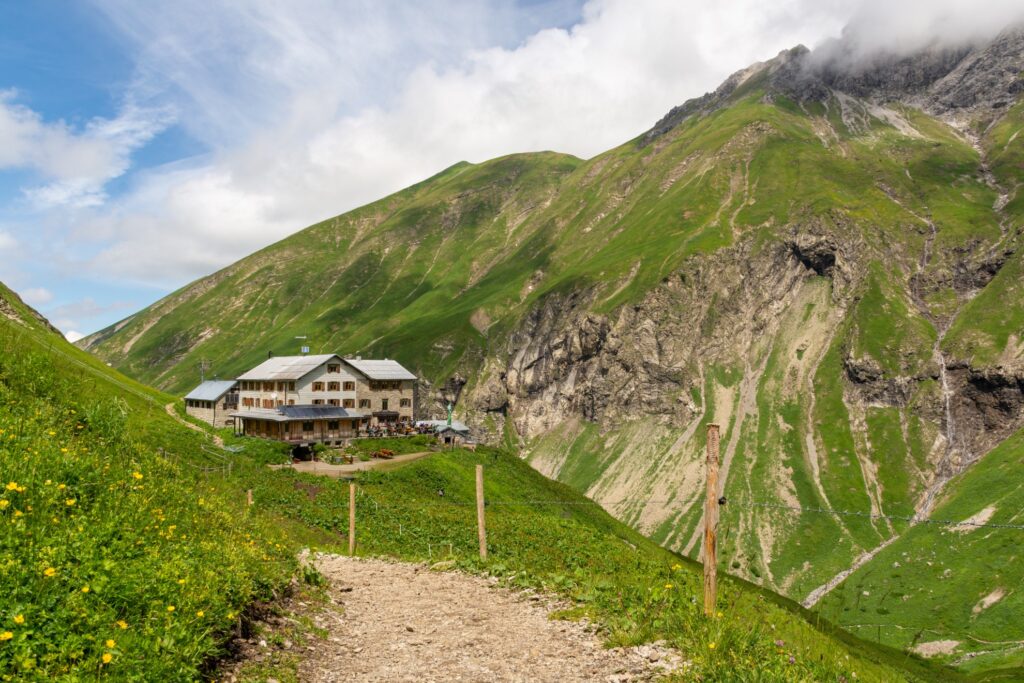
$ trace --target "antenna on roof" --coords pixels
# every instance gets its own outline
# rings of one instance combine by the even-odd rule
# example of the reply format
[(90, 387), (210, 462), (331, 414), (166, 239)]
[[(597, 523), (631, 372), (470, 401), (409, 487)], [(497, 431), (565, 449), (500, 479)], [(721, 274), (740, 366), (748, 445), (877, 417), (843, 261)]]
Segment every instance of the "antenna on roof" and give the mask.
[(199, 360), (198, 367), (200, 371), (201, 375), (201, 382), (205, 382), (205, 375), (206, 371), (210, 369), (213, 363), (208, 359), (203, 358)]

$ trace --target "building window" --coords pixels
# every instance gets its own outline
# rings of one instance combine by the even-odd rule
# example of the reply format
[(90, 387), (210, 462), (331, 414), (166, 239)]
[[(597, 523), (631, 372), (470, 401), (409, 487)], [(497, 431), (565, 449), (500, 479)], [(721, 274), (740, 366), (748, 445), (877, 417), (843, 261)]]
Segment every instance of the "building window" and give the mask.
[(355, 391), (355, 382), (351, 381), (347, 381), (343, 383), (343, 391)]
[(371, 403), (369, 399), (360, 399), (359, 402), (359, 407), (362, 408), (369, 408), (371, 407)]
[(312, 391), (323, 391), (324, 389), (324, 382), (320, 381), (317, 381), (312, 383)]
[(340, 391), (340, 383), (336, 381), (333, 381), (328, 383), (328, 391)]
[(268, 399), (263, 399), (262, 403), (262, 407), (265, 408), (269, 409), (274, 407), (274, 404), (272, 400)]
[(314, 399), (312, 402), (313, 405), (322, 405), (324, 404), (324, 400), (322, 399)]
[(400, 407), (411, 407), (411, 399), (407, 398), (404, 398), (400, 399)]
[(327, 402), (328, 405), (333, 406), (340, 406), (340, 402), (339, 399), (329, 399)]
[(354, 408), (355, 406), (355, 400), (353, 399), (344, 399), (342, 404), (344, 408)]
[(291, 391), (295, 391), (295, 383), (294, 381), (290, 381), (289, 383), (288, 381), (288, 390)]
[(302, 421), (302, 430), (305, 432), (312, 432), (314, 427), (313, 421)]
[(328, 430), (338, 430), (339, 428), (339, 421), (335, 420), (330, 420), (332, 421), (328, 421), (327, 426)]
[(327, 373), (340, 373), (340, 364), (327, 364)]
[(272, 382), (263, 382), (263, 391), (273, 391), (274, 389), (274, 383)]
[(293, 399), (289, 399), (288, 401), (288, 405), (295, 405), (295, 400)]
[(381, 399), (381, 410), (384, 411), (388, 410), (389, 400), (385, 398), (386, 399)]

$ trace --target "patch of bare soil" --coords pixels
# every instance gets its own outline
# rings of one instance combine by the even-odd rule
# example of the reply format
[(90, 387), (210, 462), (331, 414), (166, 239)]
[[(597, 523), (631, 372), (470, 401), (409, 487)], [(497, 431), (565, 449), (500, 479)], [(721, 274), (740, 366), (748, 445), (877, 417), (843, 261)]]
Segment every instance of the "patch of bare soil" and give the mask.
[(913, 648), (914, 652), (926, 658), (944, 655), (952, 654), (960, 643), (959, 641), (951, 640), (940, 640), (922, 643)]
[(550, 620), (551, 611), (565, 606), (537, 593), (513, 591), (495, 586), (495, 581), (449, 571), (433, 571), (426, 565), (320, 554), (314, 564), (329, 581), (332, 599), (342, 607), (342, 616), (328, 614), (316, 625), (329, 631), (329, 636), (312, 651), (307, 651), (299, 667), (299, 680), (318, 682), (347, 681), (414, 681), (418, 683), (458, 681), (561, 682), (605, 681), (610, 682), (653, 680), (679, 665), (679, 657), (672, 651), (656, 645), (606, 650), (591, 624)]

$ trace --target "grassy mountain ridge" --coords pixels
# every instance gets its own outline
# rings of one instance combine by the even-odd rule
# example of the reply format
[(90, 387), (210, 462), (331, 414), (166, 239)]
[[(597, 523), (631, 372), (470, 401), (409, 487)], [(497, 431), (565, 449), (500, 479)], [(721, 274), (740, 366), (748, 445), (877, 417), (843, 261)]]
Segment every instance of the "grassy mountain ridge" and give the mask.
[[(936, 512), (957, 494), (963, 477), (988, 471), (992, 449), (1024, 427), (1024, 318), (1020, 295), (1024, 103), (1012, 82), (1003, 93), (990, 83), (962, 110), (924, 106), (920, 92), (977, 88), (969, 69), (900, 97), (892, 89), (874, 96), (864, 84), (845, 92), (839, 78), (808, 84), (791, 68), (806, 52), (796, 51), (737, 75), (715, 94), (681, 110), (645, 135), (586, 161), (546, 152), (454, 167), (406, 191), (294, 234), (81, 343), (141, 380), (178, 392), (194, 384), (197, 358), (213, 357), (222, 376), (240, 371), (271, 351), (291, 352), (295, 334), (309, 334), (316, 349), (398, 358), (443, 391), (427, 399), (457, 398), (461, 415), (492, 436), (523, 445), (534, 467), (585, 492), (632, 526), (692, 558), (700, 554), (703, 424), (713, 418), (723, 426), (723, 491), (740, 504), (728, 511), (722, 554), (731, 572), (801, 601), (894, 537), (924, 532), (899, 518)], [(937, 634), (959, 622), (963, 605), (932, 595)], [(829, 508), (874, 516), (795, 515), (785, 508)], [(984, 495), (996, 501), (1013, 481), (999, 479)], [(999, 78), (1023, 66), (1006, 63)]]

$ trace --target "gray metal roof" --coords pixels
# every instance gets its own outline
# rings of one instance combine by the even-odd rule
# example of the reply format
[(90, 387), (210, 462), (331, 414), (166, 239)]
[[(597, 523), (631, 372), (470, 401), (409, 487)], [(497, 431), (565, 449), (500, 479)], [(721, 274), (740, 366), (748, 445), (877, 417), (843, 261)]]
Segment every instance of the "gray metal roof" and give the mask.
[(254, 368), (239, 376), (238, 380), (297, 380), (316, 368), (330, 360), (339, 357), (334, 354), (321, 354), (317, 355), (291, 356), (276, 356), (268, 359)]
[(336, 406), (324, 405), (289, 405), (287, 406), (280, 406), (277, 410), (281, 412), (290, 419), (314, 419), (361, 418), (365, 416), (361, 413)]
[(270, 409), (254, 408), (242, 410), (232, 413), (231, 417), (237, 417), (277, 422), (283, 422), (319, 419), (359, 419), (366, 417), (361, 413), (334, 406), (308, 405), (292, 405)]
[(379, 360), (371, 360), (344, 358), (345, 362), (370, 379), (375, 380), (417, 380), (416, 376), (396, 361), (387, 359)]
[(184, 398), (190, 400), (216, 401), (235, 386), (237, 382), (234, 380), (209, 380), (203, 382), (185, 396)]

